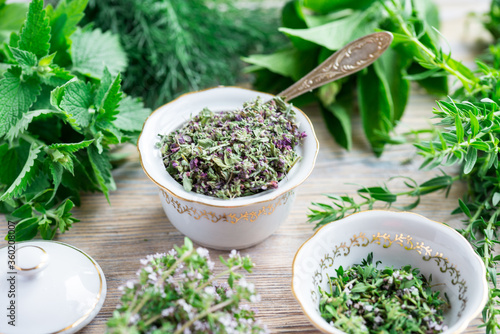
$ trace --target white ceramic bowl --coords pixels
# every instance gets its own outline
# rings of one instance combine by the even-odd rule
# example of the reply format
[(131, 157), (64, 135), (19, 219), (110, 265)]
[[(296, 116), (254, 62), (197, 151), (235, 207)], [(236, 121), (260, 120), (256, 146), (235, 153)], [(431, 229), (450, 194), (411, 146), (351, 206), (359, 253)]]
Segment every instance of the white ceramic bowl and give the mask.
[(300, 132), (306, 131), (307, 136), (296, 150), (302, 158), (292, 169), (286, 178), (280, 182), (277, 189), (265, 191), (255, 195), (226, 200), (187, 191), (168, 174), (163, 164), (160, 151), (155, 145), (159, 140), (158, 134), (167, 134), (176, 129), (206, 107), (215, 112), (241, 108), (244, 102), (250, 101), (260, 96), (264, 101), (273, 97), (272, 95), (236, 87), (217, 87), (210, 89), (186, 94), (156, 110), (145, 122), (138, 144), (142, 167), (147, 175), (158, 187), (163, 208), (171, 223), (181, 232), (199, 244), (218, 249), (241, 249), (257, 244), (272, 234), (287, 217), (295, 196), (294, 189), (304, 181), (312, 171), (319, 148), (319, 144), (310, 121), (301, 110), (294, 108)]
[(295, 297), (312, 324), (324, 333), (345, 333), (329, 325), (320, 315), (319, 308), (318, 285), (328, 292), (328, 276), (336, 276), (335, 271), (339, 266), (348, 267), (361, 262), (369, 253), (373, 251), (373, 261), (383, 261), (378, 267), (390, 266), (399, 267), (410, 264), (414, 267), (420, 268), (422, 273), (427, 277), (432, 273), (432, 283), (438, 285), (441, 291), (447, 293), (450, 301), (450, 307), (445, 314), (445, 322), (448, 326), (448, 330), (442, 333), (459, 333), (465, 330), (470, 321), (480, 314), (487, 300), (488, 286), (486, 280), (486, 272), (483, 262), (476, 254), (466, 239), (453, 229), (445, 225), (416, 214), (405, 212), (375, 211), (364, 211), (328, 224), (323, 227), (300, 247), (293, 262), (292, 289)]

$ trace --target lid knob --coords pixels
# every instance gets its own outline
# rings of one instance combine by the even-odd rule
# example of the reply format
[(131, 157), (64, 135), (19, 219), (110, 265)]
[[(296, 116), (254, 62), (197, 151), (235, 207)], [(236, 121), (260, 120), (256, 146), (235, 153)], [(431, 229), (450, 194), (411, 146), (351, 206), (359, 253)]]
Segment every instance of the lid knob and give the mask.
[(36, 274), (42, 271), (47, 267), (49, 258), (49, 254), (42, 248), (38, 246), (32, 245), (20, 246), (16, 251), (16, 262), (15, 268), (18, 272), (18, 274), (28, 276)]

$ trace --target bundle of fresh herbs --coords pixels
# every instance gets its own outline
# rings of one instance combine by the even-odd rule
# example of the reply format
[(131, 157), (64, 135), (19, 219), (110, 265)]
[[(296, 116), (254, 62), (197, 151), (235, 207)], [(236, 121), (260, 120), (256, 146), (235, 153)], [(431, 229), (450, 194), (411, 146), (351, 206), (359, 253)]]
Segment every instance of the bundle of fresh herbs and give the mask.
[(299, 132), (298, 127), (293, 118), (294, 112), (290, 104), (286, 104), (278, 97), (265, 104), (260, 98), (244, 104), (241, 110), (214, 113), (207, 108), (191, 119), (180, 129), (161, 137), (160, 145), (164, 164), (169, 174), (184, 187), (185, 191), (193, 191), (206, 195), (227, 199), (255, 194), (270, 189), (276, 189), (281, 181), (300, 158), (294, 149), (307, 134)]
[[(228, 269), (214, 275), (214, 263), (210, 259), (208, 250), (201, 248), (194, 249), (190, 240), (186, 238), (183, 247), (175, 247), (167, 253), (151, 255), (141, 260), (142, 268), (137, 272), (138, 282), (130, 281), (120, 289), (124, 292), (121, 298), (122, 304), (117, 307), (108, 323), (107, 333), (113, 334), (128, 333), (171, 333), (175, 334), (192, 333), (200, 334), (207, 333), (247, 333), (252, 334), (267, 333), (266, 327), (255, 320), (255, 312), (245, 301), (252, 303), (259, 300), (253, 284), (247, 281), (238, 271), (242, 269), (250, 273), (254, 265), (249, 257), (242, 257), (234, 249), (227, 259), (220, 257), (221, 261)], [(222, 284), (219, 280), (225, 280)]]
[(379, 262), (373, 265), (373, 252), (361, 263), (345, 269), (341, 265), (336, 271), (337, 276), (329, 278), (330, 291), (325, 291), (318, 286), (321, 297), (319, 307), (322, 317), (331, 324), (344, 332), (353, 334), (364, 333), (425, 333), (432, 334), (446, 331), (448, 327), (444, 323), (443, 315), (449, 304), (441, 295), (440, 291), (432, 291), (431, 281), (421, 274), (419, 269), (408, 265), (396, 270), (392, 267), (377, 268)]
[[(385, 144), (390, 142), (390, 133), (403, 115), (410, 90), (410, 80), (414, 80), (433, 94), (447, 95), (448, 89), (447, 82), (443, 74), (447, 69), (438, 67), (429, 59), (428, 54), (446, 58), (439, 50), (439, 35), (431, 28), (439, 26), (437, 10), (430, 0), (409, 1), (397, 0), (328, 1), (316, 0), (294, 0), (287, 3), (283, 9), (282, 16), (283, 27), (279, 29), (290, 39), (291, 43), (289, 47), (268, 55), (253, 55), (243, 59), (254, 66), (249, 67), (248, 71), (256, 73), (256, 86), (261, 91), (279, 91), (306, 74), (334, 52), (353, 40), (380, 29), (389, 31), (397, 34), (393, 47), (386, 51), (373, 65), (358, 73), (341, 80), (319, 88), (316, 93), (295, 102), (297, 104), (314, 100), (318, 102), (327, 128), (341, 146), (349, 150), (352, 145), (352, 131), (351, 118), (356, 105), (359, 109), (366, 137), (376, 155), (381, 155)], [(397, 40), (403, 29), (410, 29), (413, 33), (410, 41)], [(461, 65), (448, 58), (446, 64), (452, 69)], [(414, 47), (417, 42), (422, 48)], [(398, 14), (394, 15), (395, 7)]]
[(281, 37), (276, 30), (278, 26), (278, 10), (271, 8), (263, 8), (260, 1), (245, 1), (245, 8), (239, 8), (237, 3), (227, 0), (192, 0), (188, 1), (168, 0), (90, 0), (85, 19), (105, 31), (109, 30), (119, 35), (130, 62), (126, 75), (128, 79), (124, 84), (124, 90), (128, 93), (143, 97), (147, 106), (156, 107), (165, 103), (182, 93), (222, 84), (230, 85), (241, 79), (242, 62), (238, 58), (251, 52), (271, 51), (274, 46), (281, 43)]
[(55, 9), (50, 5), (45, 8), (42, 0), (33, 0), (20, 31), (11, 34), (8, 42), (4, 42), (0, 50), (0, 69), (6, 68), (0, 81), (0, 208), (9, 220), (16, 221), (16, 240), (32, 239), (39, 231), (44, 240), (53, 238), (57, 230), (64, 233), (76, 220), (71, 213), (74, 203), (78, 205), (80, 191), (102, 191), (108, 199), (108, 193), (116, 188), (111, 173), (111, 147), (116, 144), (135, 141), (149, 110), (144, 108), (141, 102), (122, 93), (120, 72), (125, 69), (128, 59), (120, 46), (117, 36), (87, 27), (82, 29), (77, 27), (88, 0), (61, 1)]
[[(438, 72), (444, 69), (463, 84), (448, 101), (438, 101), (438, 106), (434, 111), (435, 117), (438, 121), (435, 128), (413, 131), (406, 141), (413, 141), (419, 155), (423, 157), (422, 169), (441, 169), (440, 175), (419, 184), (410, 177), (402, 176), (392, 178), (403, 179), (407, 189), (399, 192), (391, 191), (386, 183), (380, 186), (362, 187), (357, 192), (359, 199), (352, 196), (329, 195), (333, 205), (314, 203), (316, 207), (311, 209), (309, 216), (311, 222), (317, 222), (316, 227), (343, 217), (347, 214), (364, 209), (371, 209), (378, 203), (385, 203), (390, 206), (396, 203), (400, 197), (416, 198), (414, 202), (402, 209), (410, 210), (418, 206), (423, 195), (442, 190), (448, 191), (455, 182), (465, 182), (468, 190), (458, 202), (458, 207), (453, 213), (465, 213), (465, 226), (457, 230), (469, 240), (483, 260), (487, 269), (487, 277), (490, 283), (489, 300), (483, 312), (484, 326), (487, 333), (495, 333), (500, 327), (498, 319), (500, 312), (500, 291), (497, 287), (497, 268), (500, 256), (495, 254), (495, 245), (499, 243), (497, 236), (497, 229), (500, 224), (500, 173), (498, 169), (500, 134), (500, 71), (477, 60), (478, 72), (476, 76), (469, 68), (451, 61), (440, 52), (432, 56), (424, 46), (418, 43), (413, 33), (397, 11), (389, 11), (396, 22), (400, 22), (402, 34), (395, 35), (396, 41), (405, 42), (407, 47), (412, 47), (429, 60), (427, 65), (430, 72)], [(440, 168), (454, 166), (461, 168), (459, 175), (450, 175)], [(495, 64), (500, 64), (500, 52), (491, 55)], [(431, 134), (430, 138), (425, 138), (425, 134)]]

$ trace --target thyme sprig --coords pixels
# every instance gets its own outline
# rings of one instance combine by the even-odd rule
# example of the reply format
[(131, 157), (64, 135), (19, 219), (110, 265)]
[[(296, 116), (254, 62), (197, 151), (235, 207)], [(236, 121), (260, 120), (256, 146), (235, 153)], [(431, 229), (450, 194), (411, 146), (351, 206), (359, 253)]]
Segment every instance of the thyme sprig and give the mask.
[[(251, 303), (259, 300), (253, 284), (247, 281), (239, 271), (243, 270), (250, 272), (254, 265), (249, 257), (243, 257), (234, 249), (227, 259), (219, 258), (227, 269), (214, 276), (214, 262), (210, 259), (208, 250), (200, 247), (195, 249), (190, 239), (186, 238), (183, 247), (175, 247), (167, 253), (151, 255), (141, 260), (142, 267), (137, 273), (137, 281), (129, 281), (119, 289), (123, 292), (121, 299), (122, 304), (117, 307), (108, 323), (107, 332), (112, 334), (129, 333), (250, 333), (254, 334), (267, 332), (264, 326), (255, 320), (255, 312), (246, 302)], [(219, 280), (225, 280), (222, 284)]]

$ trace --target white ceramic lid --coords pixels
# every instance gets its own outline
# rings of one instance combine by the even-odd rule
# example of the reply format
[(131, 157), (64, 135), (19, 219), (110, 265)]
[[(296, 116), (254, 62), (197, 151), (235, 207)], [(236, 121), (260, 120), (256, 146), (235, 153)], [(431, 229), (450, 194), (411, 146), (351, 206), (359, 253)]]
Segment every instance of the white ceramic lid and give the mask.
[[(102, 269), (91, 257), (82, 251), (68, 244), (52, 241), (28, 241), (6, 246), (0, 249), (0, 308), (2, 316), (0, 318), (0, 334), (22, 334), (75, 333), (89, 323), (97, 314), (103, 305), (106, 294), (106, 282)], [(14, 258), (15, 263), (10, 262)]]

